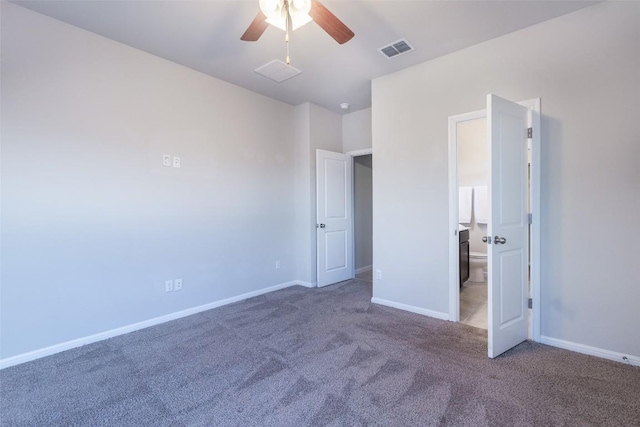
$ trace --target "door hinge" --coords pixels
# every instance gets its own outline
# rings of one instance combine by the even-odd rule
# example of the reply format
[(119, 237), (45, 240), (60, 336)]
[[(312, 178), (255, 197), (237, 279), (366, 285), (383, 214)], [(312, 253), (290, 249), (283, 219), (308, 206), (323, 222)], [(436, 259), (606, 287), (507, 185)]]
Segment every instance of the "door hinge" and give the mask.
[(530, 224), (531, 226), (532, 222), (532, 213), (529, 213), (528, 216), (528, 224)]
[(527, 130), (527, 138), (531, 139), (533, 136), (532, 128), (530, 126)]
[(528, 308), (531, 309), (532, 309), (532, 298), (529, 298), (528, 301)]

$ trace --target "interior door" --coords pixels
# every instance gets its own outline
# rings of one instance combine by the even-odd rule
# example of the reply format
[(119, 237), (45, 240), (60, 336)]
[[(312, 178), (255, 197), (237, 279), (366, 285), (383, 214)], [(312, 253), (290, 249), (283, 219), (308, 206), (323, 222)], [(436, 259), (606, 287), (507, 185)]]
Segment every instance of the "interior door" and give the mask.
[(487, 132), (490, 149), (489, 216), (488, 233), (491, 237), (488, 248), (488, 357), (494, 358), (527, 339), (528, 327), (528, 225), (527, 198), (528, 189), (527, 166), (527, 144), (528, 112), (527, 108), (489, 93), (487, 97)]
[(354, 278), (353, 261), (353, 205), (352, 197), (353, 187), (352, 156), (323, 150), (316, 150), (317, 245), (317, 278), (319, 287), (325, 286), (349, 279)]

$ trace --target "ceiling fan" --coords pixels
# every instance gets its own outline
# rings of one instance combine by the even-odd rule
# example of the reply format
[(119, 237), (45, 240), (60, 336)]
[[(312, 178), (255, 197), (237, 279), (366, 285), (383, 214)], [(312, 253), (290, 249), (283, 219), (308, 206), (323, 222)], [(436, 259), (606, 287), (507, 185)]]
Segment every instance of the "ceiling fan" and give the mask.
[(326, 32), (340, 44), (344, 44), (354, 37), (354, 33), (330, 11), (317, 0), (259, 0), (260, 10), (241, 38), (244, 41), (257, 41), (270, 24), (286, 31), (285, 40), (287, 44), (287, 64), (289, 64), (288, 45), (290, 32), (313, 20)]

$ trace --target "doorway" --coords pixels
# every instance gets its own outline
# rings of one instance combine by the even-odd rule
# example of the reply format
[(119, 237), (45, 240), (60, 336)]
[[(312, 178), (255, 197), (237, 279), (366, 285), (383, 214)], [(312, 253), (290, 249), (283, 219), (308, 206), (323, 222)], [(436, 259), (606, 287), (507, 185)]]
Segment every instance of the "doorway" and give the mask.
[(372, 149), (368, 149), (351, 152), (345, 154), (317, 149), (316, 154), (316, 213), (317, 245), (317, 286), (322, 287), (354, 278), (357, 273), (363, 274), (372, 271)]
[(463, 177), (462, 180), (473, 179), (477, 181), (459, 182), (458, 134), (474, 123), (487, 122), (487, 139), (489, 166), (487, 229), (483, 229), (482, 222), (474, 218), (466, 218), (470, 229), (464, 232), (468, 237), (473, 229), (475, 236), (487, 238), (488, 314), (487, 319), (489, 356), (494, 357), (527, 337), (536, 341), (540, 340), (540, 180), (540, 99), (514, 103), (493, 95), (487, 95), (487, 109), (449, 117), (449, 176), (450, 204), (449, 277), (450, 301), (449, 320), (460, 321), (460, 299), (461, 274), (461, 242), (459, 205), (463, 203), (459, 196), (459, 188), (463, 186), (476, 190), (479, 177)]
[(481, 239), (487, 235), (487, 189), (489, 174), (488, 148), (486, 134), (486, 116), (456, 122), (459, 215), (458, 219), (459, 229), (460, 253), (459, 259), (460, 265), (459, 318), (461, 323), (486, 330), (488, 321), (487, 312), (488, 308), (487, 281), (487, 246)]
[(366, 281), (373, 282), (373, 271), (372, 267), (373, 259), (373, 218), (372, 211), (373, 207), (372, 202), (372, 154), (365, 154), (363, 155), (353, 156), (354, 195), (354, 265), (356, 277)]

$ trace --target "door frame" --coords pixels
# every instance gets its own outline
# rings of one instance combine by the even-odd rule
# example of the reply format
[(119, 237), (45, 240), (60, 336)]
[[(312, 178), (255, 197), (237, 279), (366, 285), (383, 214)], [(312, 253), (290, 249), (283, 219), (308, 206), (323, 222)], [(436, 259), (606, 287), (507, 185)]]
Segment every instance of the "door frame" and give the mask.
[[(330, 285), (354, 278), (354, 224), (353, 212), (354, 200), (353, 193), (354, 189), (353, 182), (353, 157), (345, 153), (320, 149), (316, 149), (316, 262), (316, 287), (322, 287)], [(323, 279), (328, 279), (326, 284), (321, 278), (321, 266), (326, 267), (327, 258), (323, 258), (321, 254), (327, 252), (320, 249), (327, 247), (321, 245), (326, 245), (326, 231), (334, 226), (330, 223), (334, 222), (320, 214), (322, 204), (320, 202), (324, 195), (326, 201), (326, 195), (329, 189), (326, 185), (326, 181), (320, 178), (325, 175), (326, 171), (321, 174), (321, 163), (324, 159), (338, 160), (343, 163), (349, 171), (346, 171), (350, 182), (341, 187), (347, 193), (345, 196), (345, 210), (351, 218), (344, 223), (347, 242), (345, 242), (347, 268), (342, 269), (342, 273), (338, 274), (330, 273), (325, 269), (323, 273)], [(327, 225), (327, 230), (320, 230), (325, 228), (324, 225), (325, 221)], [(329, 275), (334, 276), (329, 279)], [(324, 262), (320, 262), (322, 258)]]
[[(540, 286), (540, 245), (541, 241), (540, 212), (541, 147), (540, 126), (541, 98), (536, 98), (517, 103), (528, 108), (533, 134), (530, 140), (530, 176), (529, 185), (532, 220), (530, 231), (529, 249), (530, 255), (530, 293), (532, 300), (532, 308), (530, 321), (529, 338), (540, 343), (540, 310), (541, 293)], [(458, 195), (457, 123), (486, 117), (486, 110), (480, 110), (448, 117), (449, 169), (449, 321), (459, 322), (459, 300), (460, 296), (459, 279)]]
[[(355, 232), (355, 183), (354, 179), (355, 169), (354, 170), (355, 157), (369, 155), (373, 155), (373, 149), (371, 148), (349, 151), (343, 154), (351, 156), (352, 178), (352, 183), (351, 200), (348, 202), (351, 204), (352, 212), (351, 229), (354, 234)], [(355, 264), (355, 234), (352, 239), (351, 250), (351, 278), (355, 278), (356, 271)], [(319, 267), (319, 259), (320, 255), (316, 249), (316, 287), (318, 287)], [(317, 210), (317, 199), (316, 202), (316, 223), (318, 223)], [(318, 236), (316, 232), (316, 248), (318, 244)], [(317, 170), (316, 172), (316, 180), (317, 178)]]
[[(352, 162), (352, 171), (353, 175), (352, 186), (352, 197), (351, 201), (353, 214), (352, 217), (352, 229), (354, 233), (352, 248), (353, 260), (352, 264), (353, 266), (353, 271), (352, 276), (354, 279), (356, 274), (355, 259), (355, 247), (356, 243), (355, 234), (355, 157), (358, 157), (368, 155), (372, 155), (372, 162), (373, 160), (373, 148), (363, 149), (350, 151), (346, 152), (347, 155), (351, 156)], [(373, 259), (372, 261), (372, 271), (373, 269)], [(373, 190), (373, 182), (372, 184), (372, 192)]]

